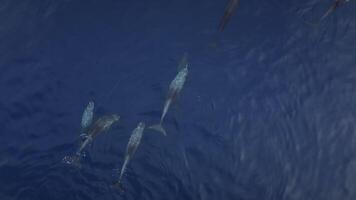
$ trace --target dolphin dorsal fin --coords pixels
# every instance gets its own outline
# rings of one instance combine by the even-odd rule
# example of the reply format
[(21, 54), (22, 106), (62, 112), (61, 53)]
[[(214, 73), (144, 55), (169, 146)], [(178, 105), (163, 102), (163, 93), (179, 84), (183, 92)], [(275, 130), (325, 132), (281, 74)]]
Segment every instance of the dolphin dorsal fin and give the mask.
[(186, 51), (183, 55), (183, 56), (178, 66), (178, 71), (180, 71), (188, 65), (188, 54)]

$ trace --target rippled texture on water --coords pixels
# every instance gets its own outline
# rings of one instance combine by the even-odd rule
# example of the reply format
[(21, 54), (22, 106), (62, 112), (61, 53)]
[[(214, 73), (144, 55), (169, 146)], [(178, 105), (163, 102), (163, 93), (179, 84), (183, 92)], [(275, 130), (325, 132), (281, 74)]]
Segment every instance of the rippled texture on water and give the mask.
[[(209, 0), (154, 1), (92, 0), (0, 0), (0, 118), (1, 128), (0, 153), (0, 200), (140, 199), (261, 200), (273, 199), (296, 200), (356, 200), (356, 122), (356, 2), (351, 1), (338, 9), (317, 26), (307, 23), (316, 21), (333, 1), (301, 0), (241, 1), (239, 7), (220, 38), (216, 48), (210, 48), (208, 44), (212, 39), (225, 6), (225, 1)], [(149, 125), (158, 122), (169, 83), (177, 73), (177, 65), (184, 52), (189, 52), (190, 74), (177, 103), (169, 111), (164, 125), (167, 131), (166, 137), (152, 131), (145, 131), (141, 144), (129, 165), (124, 180), (127, 191), (122, 195), (110, 187), (118, 177), (126, 146), (132, 130), (140, 120)], [(97, 137), (86, 151), (81, 170), (61, 163), (64, 156), (73, 154), (78, 147), (81, 115), (89, 100), (95, 100), (97, 116), (117, 112), (121, 117), (120, 122), (108, 132)]]

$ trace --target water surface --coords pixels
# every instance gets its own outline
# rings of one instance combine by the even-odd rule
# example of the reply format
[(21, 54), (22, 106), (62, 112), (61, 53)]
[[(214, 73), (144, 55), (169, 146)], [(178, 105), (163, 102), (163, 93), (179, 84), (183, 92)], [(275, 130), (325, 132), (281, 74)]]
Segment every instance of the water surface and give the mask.
[[(256, 0), (242, 1), (220, 38), (216, 48), (209, 47), (224, 9), (226, 1), (208, 0), (155, 1), (93, 0), (42, 0), (0, 0), (0, 122), (1, 126), (0, 155), (0, 200), (136, 199), (253, 200), (281, 199), (286, 200), (352, 200), (356, 198), (356, 140), (355, 136), (356, 106), (356, 13), (356, 1), (341, 7), (316, 27), (305, 22), (317, 20), (333, 1), (283, 1), (279, 0), (261, 1)], [(168, 133), (167, 138), (151, 131), (146, 131), (140, 147), (129, 165), (124, 180), (127, 191), (123, 195), (109, 187), (118, 177), (128, 139), (139, 120), (149, 124), (158, 122), (169, 83), (177, 72), (177, 65), (184, 52), (189, 52), (190, 75), (178, 101), (169, 112), (164, 125)], [(78, 146), (82, 111), (90, 100), (96, 101), (96, 116), (117, 112), (122, 118), (109, 132), (98, 137), (88, 149), (80, 170), (61, 163), (63, 157), (74, 153)]]

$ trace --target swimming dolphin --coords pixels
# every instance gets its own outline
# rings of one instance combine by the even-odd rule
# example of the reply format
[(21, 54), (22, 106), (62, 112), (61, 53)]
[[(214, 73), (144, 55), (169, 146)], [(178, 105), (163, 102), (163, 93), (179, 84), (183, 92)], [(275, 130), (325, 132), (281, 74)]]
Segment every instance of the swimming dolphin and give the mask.
[(324, 20), (327, 17), (332, 13), (339, 7), (344, 3), (350, 1), (348, 0), (335, 0), (334, 2), (324, 14), (321, 18), (320, 21)]
[(80, 146), (77, 152), (76, 151), (76, 155), (80, 155), (83, 149), (98, 135), (109, 130), (112, 124), (119, 120), (120, 117), (119, 116), (115, 114), (111, 114), (111, 115), (102, 116), (89, 128), (87, 136), (83, 143)]
[(218, 28), (218, 31), (221, 32), (222, 32), (227, 24), (230, 20), (239, 3), (239, 0), (229, 0), (229, 1), (224, 11), (224, 14), (220, 21)]
[(119, 189), (121, 190), (123, 189), (121, 185), (122, 179), (122, 177), (126, 169), (127, 165), (135, 153), (140, 143), (145, 127), (145, 123), (141, 122), (140, 122), (136, 128), (133, 131), (130, 137), (128, 144), (127, 144), (125, 156), (124, 163), (121, 169), (120, 175), (118, 181), (113, 185), (115, 186)]
[(223, 32), (227, 24), (230, 20), (235, 11), (238, 6), (239, 2), (239, 0), (229, 0), (225, 8), (224, 13), (219, 23), (217, 32), (216, 32), (214, 37), (212, 41), (209, 44), (210, 47), (217, 47), (217, 45), (219, 38), (219, 34)]
[(89, 127), (88, 132), (88, 133), (85, 139), (80, 145), (74, 156), (66, 156), (63, 158), (63, 162), (68, 164), (72, 164), (76, 166), (80, 167), (80, 160), (82, 152), (87, 145), (98, 135), (109, 130), (113, 123), (119, 120), (120, 117), (115, 114), (111, 114), (113, 115), (109, 115), (103, 116), (98, 119), (97, 119), (95, 123)]
[(85, 134), (87, 133), (85, 133), (89, 127), (92, 123), (94, 115), (94, 102), (92, 101), (90, 101), (84, 111), (82, 115), (81, 124), (82, 133)]
[(163, 109), (159, 124), (153, 125), (148, 128), (161, 132), (161, 133), (166, 136), (166, 132), (162, 125), (164, 119), (172, 102), (175, 100), (182, 89), (186, 80), (186, 78), (188, 74), (188, 68), (187, 53), (185, 53), (178, 67), (179, 68), (179, 72), (170, 84), (168, 93)]

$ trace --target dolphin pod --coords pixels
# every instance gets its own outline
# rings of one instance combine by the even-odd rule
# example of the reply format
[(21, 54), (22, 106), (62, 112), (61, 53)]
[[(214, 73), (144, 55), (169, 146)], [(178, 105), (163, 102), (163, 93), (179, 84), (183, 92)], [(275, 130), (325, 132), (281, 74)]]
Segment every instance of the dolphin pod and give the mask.
[[(83, 139), (74, 155), (70, 156), (66, 156), (63, 158), (63, 162), (70, 165), (80, 168), (81, 166), (80, 160), (84, 156), (83, 151), (89, 144), (93, 142), (94, 138), (103, 133), (108, 131), (115, 122), (119, 121), (120, 118), (121, 117), (115, 114), (106, 115), (99, 117), (95, 122), (94, 107), (94, 102), (90, 101), (85, 108), (82, 115), (81, 124), (81, 128), (80, 135)], [(153, 125), (148, 128), (159, 132), (166, 136), (167, 135), (166, 131), (163, 127), (162, 124), (171, 104), (175, 101), (177, 97), (180, 93), (183, 87), (187, 77), (188, 73), (188, 56), (185, 52), (178, 66), (178, 73), (170, 83), (168, 91), (167, 96), (163, 109), (159, 124)], [(128, 164), (134, 155), (139, 145), (140, 145), (142, 136), (146, 126), (144, 122), (140, 122), (134, 130), (133, 130), (128, 142), (124, 158), (124, 162), (121, 169), (118, 180), (112, 186), (120, 191), (124, 191), (124, 188), (122, 184), (122, 179), (125, 172)]]
[[(120, 120), (120, 115), (112, 114), (102, 116), (95, 120), (94, 119), (94, 102), (90, 100), (83, 112), (81, 122), (81, 133), (80, 135), (83, 139), (74, 155), (70, 156), (65, 156), (63, 159), (64, 163), (70, 164), (74, 166), (80, 167), (80, 160), (83, 155), (84, 149), (99, 135), (110, 130), (113, 124)], [(152, 125), (147, 128), (161, 133), (165, 136), (167, 136), (167, 132), (163, 125), (164, 120), (172, 103), (174, 103), (182, 90), (187, 78), (189, 70), (188, 56), (185, 52), (178, 66), (178, 71), (176, 75), (170, 83), (165, 101), (163, 107), (159, 122), (156, 124)], [(125, 191), (122, 182), (123, 176), (130, 161), (131, 161), (141, 142), (146, 126), (144, 122), (140, 122), (132, 132), (127, 145), (123, 163), (117, 180), (112, 186), (120, 191)], [(224, 13), (220, 21), (217, 29), (217, 33), (222, 33), (233, 15), (239, 4), (240, 0), (228, 0), (227, 6), (225, 8)], [(325, 19), (339, 7), (350, 0), (334, 0), (334, 2), (319, 20), (321, 21)]]

